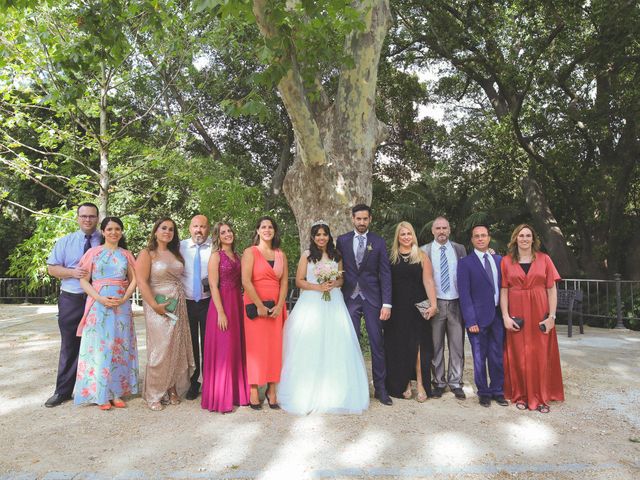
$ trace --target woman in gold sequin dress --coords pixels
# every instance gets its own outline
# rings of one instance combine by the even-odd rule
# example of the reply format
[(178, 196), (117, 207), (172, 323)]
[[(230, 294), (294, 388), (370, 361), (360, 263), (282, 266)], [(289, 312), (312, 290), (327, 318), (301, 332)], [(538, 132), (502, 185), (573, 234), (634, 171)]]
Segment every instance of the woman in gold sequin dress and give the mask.
[[(141, 251), (137, 259), (136, 270), (138, 285), (142, 295), (146, 327), (147, 349), (147, 363), (144, 382), (143, 397), (151, 410), (162, 410), (167, 403), (175, 405), (180, 403), (180, 396), (186, 392), (190, 385), (190, 377), (195, 369), (185, 298), (181, 279), (184, 269), (184, 262), (179, 250), (179, 242), (174, 221), (169, 218), (162, 218), (154, 224), (147, 248)], [(177, 307), (172, 307), (177, 299)]]

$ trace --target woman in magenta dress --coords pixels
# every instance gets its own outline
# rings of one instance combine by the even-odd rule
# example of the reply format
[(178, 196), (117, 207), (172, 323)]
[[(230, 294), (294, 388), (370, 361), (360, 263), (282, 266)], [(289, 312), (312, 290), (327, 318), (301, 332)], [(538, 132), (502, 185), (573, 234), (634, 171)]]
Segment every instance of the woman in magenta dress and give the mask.
[[(540, 243), (534, 231), (530, 226), (523, 224), (515, 228), (508, 247), (509, 251), (501, 263), (502, 275), (502, 285), (500, 297), (500, 303), (506, 334), (504, 356), (504, 370), (505, 374), (504, 389), (505, 397), (511, 400), (519, 410), (537, 410), (542, 413), (549, 413), (549, 401), (564, 401), (564, 395), (559, 352), (555, 324), (557, 301), (556, 281), (561, 280), (549, 256), (539, 251)], [(521, 328), (513, 318), (524, 320)]]
[(208, 311), (204, 347), (202, 397), (201, 408), (223, 413), (232, 411), (234, 406), (249, 404), (249, 387), (247, 381), (245, 358), (245, 341), (243, 321), (243, 304), (241, 292), (241, 265), (239, 256), (235, 253), (235, 236), (230, 224), (219, 222), (214, 225), (212, 235), (213, 245), (208, 267), (208, 276), (211, 293), (211, 303)]

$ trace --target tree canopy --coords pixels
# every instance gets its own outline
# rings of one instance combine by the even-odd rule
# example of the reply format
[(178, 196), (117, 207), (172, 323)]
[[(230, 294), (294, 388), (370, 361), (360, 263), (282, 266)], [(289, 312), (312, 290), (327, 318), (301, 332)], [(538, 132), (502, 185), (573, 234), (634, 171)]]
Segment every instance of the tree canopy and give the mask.
[(290, 258), (306, 243), (310, 223), (322, 216), (340, 233), (349, 227), (348, 209), (354, 202), (372, 202), (375, 228), (389, 237), (398, 220), (412, 221), (422, 243), (430, 240), (430, 222), (439, 214), (450, 218), (456, 240), (468, 243), (468, 228), (478, 222), (492, 223), (495, 249), (503, 250), (516, 223), (532, 222), (564, 276), (606, 277), (618, 272), (629, 278), (640, 276), (639, 208), (640, 98), (640, 6), (634, 1), (553, 2), (368, 0), (359, 3), (343, 0), (251, 0), (33, 1), (6, 2), (0, 15), (0, 267), (7, 274), (40, 278), (51, 241), (74, 223), (66, 212), (80, 201), (94, 200), (103, 214), (124, 216), (133, 251), (142, 246), (155, 218), (171, 214), (185, 232), (189, 217), (198, 212), (234, 221), (245, 245), (256, 218), (269, 211), (282, 223)]

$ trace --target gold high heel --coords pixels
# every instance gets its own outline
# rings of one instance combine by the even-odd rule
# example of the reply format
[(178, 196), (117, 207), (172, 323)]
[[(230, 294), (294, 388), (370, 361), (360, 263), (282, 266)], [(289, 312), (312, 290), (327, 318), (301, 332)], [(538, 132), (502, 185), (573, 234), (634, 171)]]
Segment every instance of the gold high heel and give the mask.
[(181, 403), (181, 400), (176, 391), (174, 387), (168, 391), (169, 401), (170, 405), (177, 405)]

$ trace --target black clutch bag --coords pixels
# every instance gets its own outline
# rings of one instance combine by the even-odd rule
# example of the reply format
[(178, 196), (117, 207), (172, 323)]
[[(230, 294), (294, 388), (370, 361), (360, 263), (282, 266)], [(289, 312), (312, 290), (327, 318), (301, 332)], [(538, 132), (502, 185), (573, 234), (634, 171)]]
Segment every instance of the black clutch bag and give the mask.
[[(245, 308), (247, 316), (250, 319), (255, 319), (258, 315), (258, 310), (256, 304), (252, 303), (246, 305)], [(269, 310), (271, 310), (276, 305), (275, 301), (271, 300), (265, 300), (267, 301), (263, 301), (264, 306)]]
[(518, 329), (522, 329), (524, 324), (524, 319), (519, 317), (511, 317), (512, 320), (518, 325)]

